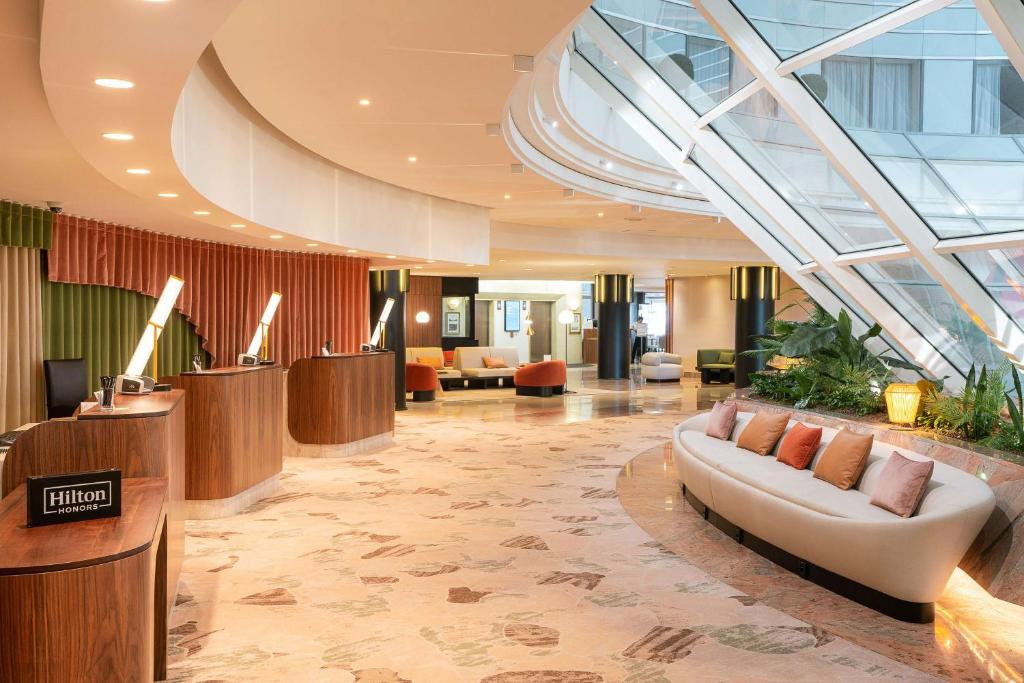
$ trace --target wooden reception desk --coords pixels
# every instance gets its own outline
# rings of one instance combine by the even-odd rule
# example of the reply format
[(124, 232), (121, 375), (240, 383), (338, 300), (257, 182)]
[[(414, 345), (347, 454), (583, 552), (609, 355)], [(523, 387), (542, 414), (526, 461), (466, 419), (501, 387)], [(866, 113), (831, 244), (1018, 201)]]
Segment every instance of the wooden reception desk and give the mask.
[(185, 481), (186, 515), (190, 520), (231, 516), (251, 504), (270, 495), (278, 488), (283, 456), (284, 379), (282, 366), (237, 366), (207, 370), (201, 373), (186, 373), (161, 380), (187, 392), (186, 429), (186, 476)]
[(123, 478), (160, 477), (167, 483), (168, 558), (167, 587), (162, 593), (167, 601), (167, 613), (173, 607), (183, 558), (184, 540), (185, 448), (185, 394), (181, 390), (139, 396), (116, 395), (114, 412), (103, 412), (96, 406), (72, 419), (58, 419), (36, 424), (19, 435), (5, 458), (0, 479), (0, 497), (6, 497), (23, 484), (28, 476), (69, 473), (112, 468), (120, 469)]
[(166, 575), (167, 571), (166, 484), (163, 478), (140, 478), (122, 480), (122, 516), (28, 529), (26, 525), (25, 484), (20, 485), (0, 502), (0, 679), (25, 683), (135, 681), (163, 680), (166, 675), (167, 617)]
[(312, 357), (297, 360), (290, 367), (288, 373), (288, 428), (291, 435), (299, 444), (336, 445), (357, 445), (383, 436), (389, 439), (394, 427), (395, 397), (395, 358), (393, 352), (365, 352)]

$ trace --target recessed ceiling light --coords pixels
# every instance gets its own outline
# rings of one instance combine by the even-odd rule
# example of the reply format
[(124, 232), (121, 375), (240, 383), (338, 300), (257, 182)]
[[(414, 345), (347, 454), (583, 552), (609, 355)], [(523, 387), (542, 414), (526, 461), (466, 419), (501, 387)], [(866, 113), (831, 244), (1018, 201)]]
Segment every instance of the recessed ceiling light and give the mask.
[(428, 260), (427, 262), (428, 264), (432, 264), (436, 262), (435, 260)]
[(524, 268), (524, 271), (531, 271), (534, 269), (530, 268)]
[(148, 175), (152, 172), (148, 169), (142, 168), (126, 168), (126, 173), (134, 175)]
[(417, 161), (417, 157), (415, 156), (410, 156), (409, 155), (408, 160), (410, 163), (414, 163)]
[(107, 132), (102, 134), (102, 137), (109, 140), (122, 141), (129, 141), (134, 139), (134, 135), (130, 133), (124, 132)]
[(361, 106), (366, 107), (370, 106), (371, 102), (368, 98), (363, 98), (358, 101), (358, 104)]
[(229, 227), (236, 228), (245, 228), (247, 224), (241, 223), (232, 223)]
[(206, 216), (211, 215), (211, 212), (207, 210), (194, 210), (193, 213), (195, 215), (202, 216)]
[(677, 182), (675, 182), (674, 184), (673, 182), (673, 187), (676, 191), (680, 191), (683, 187), (681, 183)]
[(507, 200), (511, 199), (511, 195), (509, 194), (504, 194), (504, 199)]
[(505, 259), (499, 259), (499, 262), (505, 262)]
[(354, 249), (346, 249), (347, 253), (358, 253), (358, 250)]
[(271, 239), (275, 239), (275, 240), (279, 239), (283, 239), (284, 236), (279, 234), (272, 234), (268, 236)]
[(552, 120), (550, 123), (551, 127), (553, 128), (557, 128), (559, 124), (558, 121)]
[(134, 87), (134, 83), (126, 80), (114, 78), (98, 78), (94, 80), (95, 84), (102, 87), (114, 89), (130, 89)]
[(169, 192), (162, 192), (157, 194), (157, 196), (161, 198), (176, 198), (179, 196), (177, 193)]
[(466, 268), (467, 267), (474, 267), (474, 264), (466, 263), (468, 264), (464, 264)]
[(603, 217), (605, 215), (604, 212), (598, 212), (597, 216), (599, 217)]
[(317, 247), (319, 246), (318, 243), (306, 243), (306, 245), (304, 246), (311, 247)]
[(414, 268), (417, 269), (421, 269), (424, 267), (421, 265), (415, 265)]
[(387, 255), (386, 258), (391, 259), (395, 259), (397, 258), (396, 255)]

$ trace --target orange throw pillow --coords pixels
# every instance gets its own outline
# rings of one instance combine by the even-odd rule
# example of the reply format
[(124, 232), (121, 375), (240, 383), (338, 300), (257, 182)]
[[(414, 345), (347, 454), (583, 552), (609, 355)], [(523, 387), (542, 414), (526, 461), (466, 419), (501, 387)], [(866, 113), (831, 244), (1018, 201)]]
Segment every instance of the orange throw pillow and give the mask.
[(799, 470), (806, 469), (811, 462), (820, 444), (822, 436), (822, 427), (812, 428), (798, 422), (783, 438), (777, 454), (777, 460)]
[(833, 438), (824, 451), (814, 471), (814, 477), (825, 481), (845, 490), (854, 486), (864, 472), (873, 442), (873, 435), (857, 434), (844, 427)]
[(763, 456), (768, 455), (772, 450), (785, 430), (792, 413), (783, 413), (779, 414), (758, 412), (747, 425), (737, 440), (737, 447), (752, 451)]
[(443, 361), (439, 357), (417, 357), (416, 362), (427, 365), (435, 369), (441, 369), (443, 366)]
[(495, 357), (483, 356), (482, 359), (485, 367), (489, 369), (494, 369), (509, 368), (503, 357)]

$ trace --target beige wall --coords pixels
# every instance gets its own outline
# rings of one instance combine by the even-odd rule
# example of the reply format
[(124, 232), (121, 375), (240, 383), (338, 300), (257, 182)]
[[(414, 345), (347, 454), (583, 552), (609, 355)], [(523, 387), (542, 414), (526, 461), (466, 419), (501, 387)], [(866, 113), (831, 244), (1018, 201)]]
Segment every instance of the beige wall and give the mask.
[[(733, 348), (735, 344), (735, 302), (730, 300), (729, 279), (728, 275), (673, 278), (673, 345), (672, 352), (682, 356), (685, 371), (695, 370), (697, 348)], [(776, 311), (793, 301), (801, 301), (805, 296), (804, 290), (794, 289), (796, 283), (783, 273), (781, 280), (782, 297), (776, 304)], [(801, 319), (805, 316), (802, 310), (793, 308), (781, 317), (788, 319)]]

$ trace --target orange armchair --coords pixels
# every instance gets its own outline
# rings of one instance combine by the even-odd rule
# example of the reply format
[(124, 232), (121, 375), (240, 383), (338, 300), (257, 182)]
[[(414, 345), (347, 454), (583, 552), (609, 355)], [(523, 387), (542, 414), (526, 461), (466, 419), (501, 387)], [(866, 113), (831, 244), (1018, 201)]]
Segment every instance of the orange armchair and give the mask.
[(564, 393), (567, 375), (565, 360), (552, 360), (528, 364), (517, 370), (514, 376), (514, 381), (517, 395), (549, 397), (556, 394), (560, 395)]
[(413, 392), (413, 402), (426, 402), (435, 400), (435, 394), (438, 384), (438, 378), (436, 370), (429, 365), (415, 362), (406, 362), (406, 390)]

